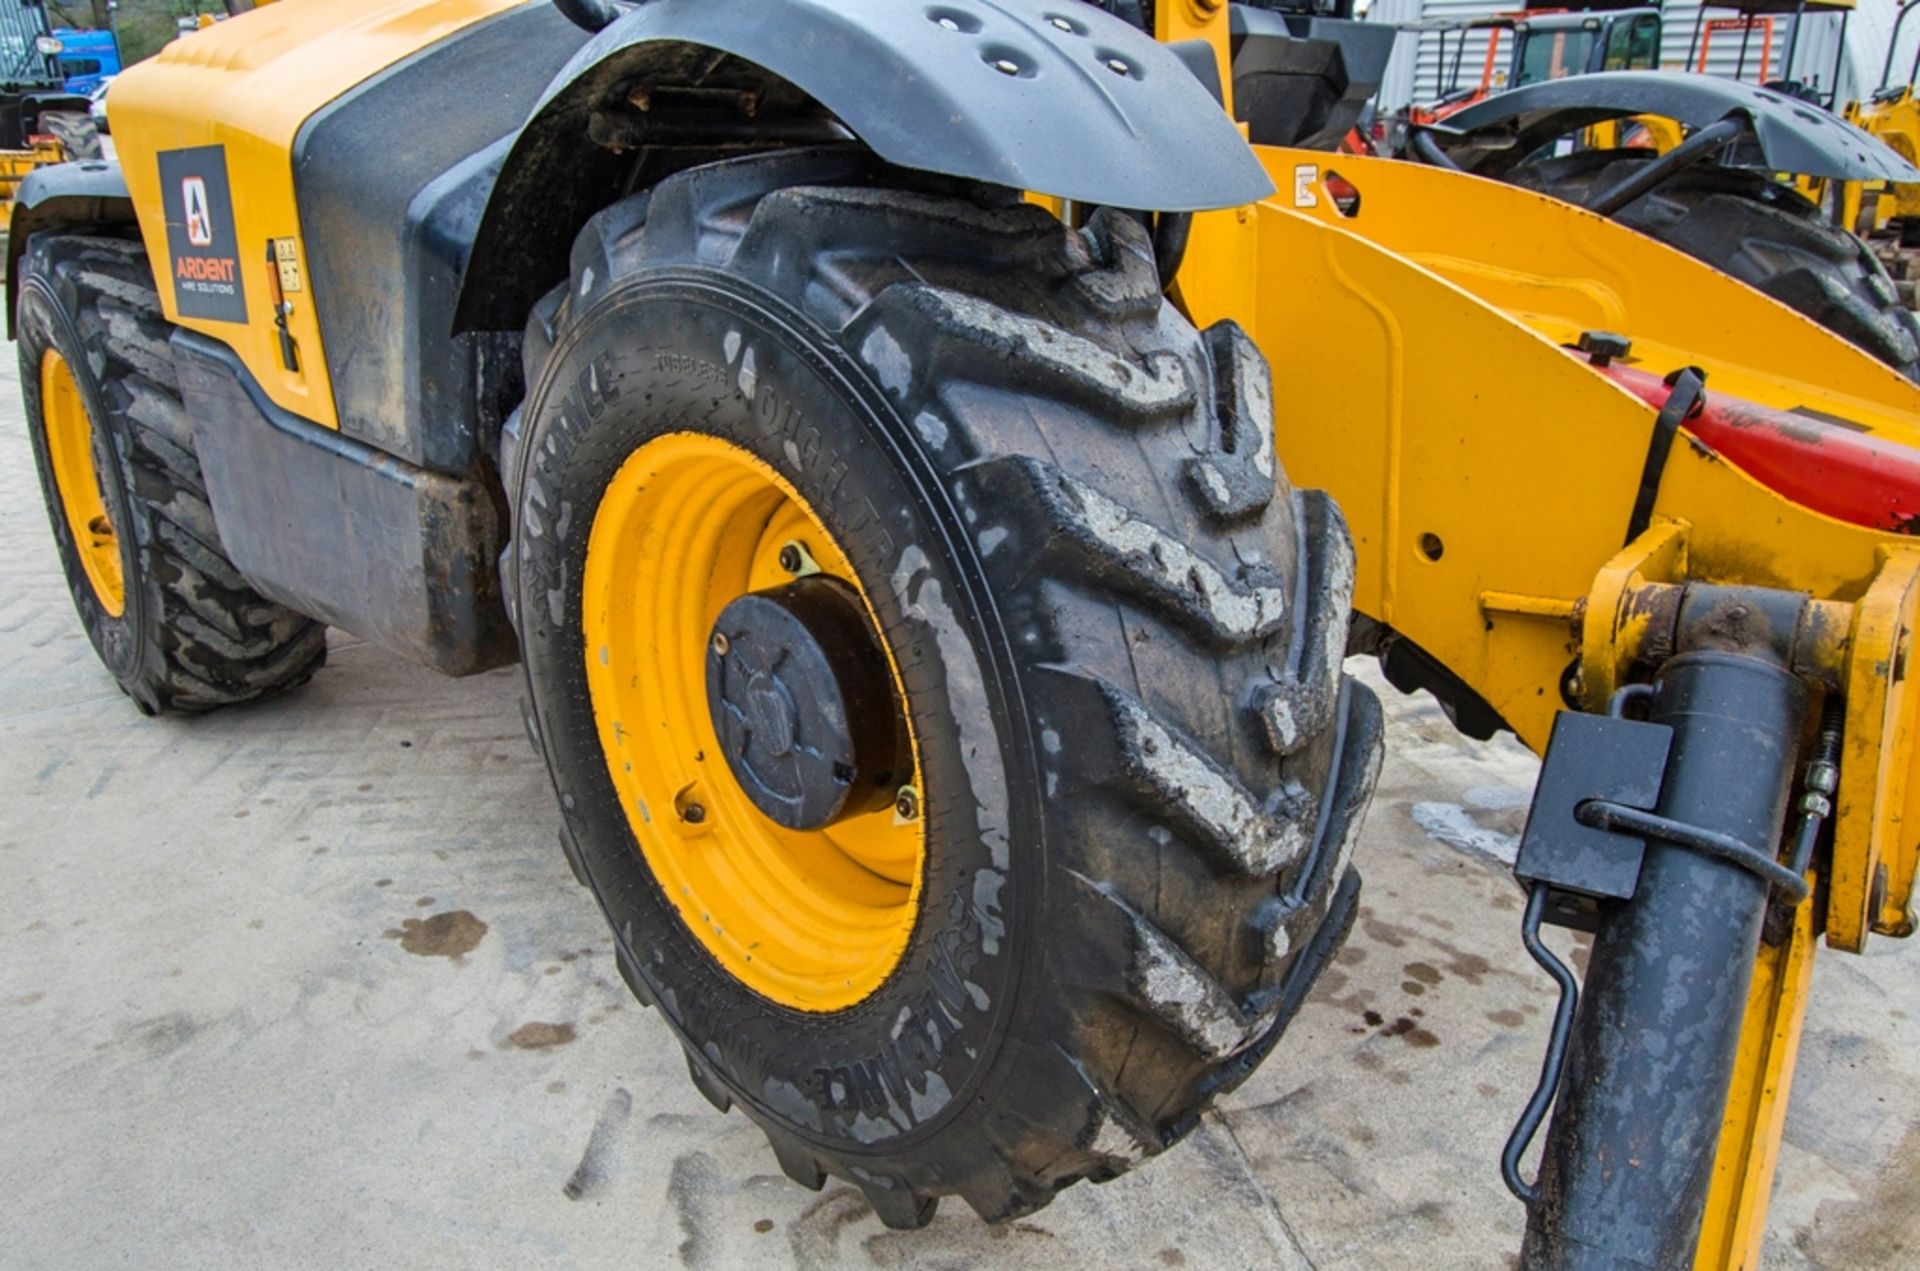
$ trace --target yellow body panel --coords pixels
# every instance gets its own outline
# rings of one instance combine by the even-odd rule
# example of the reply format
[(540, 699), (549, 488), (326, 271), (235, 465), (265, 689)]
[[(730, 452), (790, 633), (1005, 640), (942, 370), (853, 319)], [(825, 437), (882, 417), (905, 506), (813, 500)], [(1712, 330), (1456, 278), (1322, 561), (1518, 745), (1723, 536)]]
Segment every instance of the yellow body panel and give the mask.
[[(1910, 162), (1920, 162), (1920, 102), (1916, 102), (1913, 87), (1908, 86), (1898, 94), (1884, 99), (1850, 103), (1845, 112), (1848, 120), (1879, 139)], [(1876, 213), (1876, 221), (1880, 224), (1893, 217), (1920, 217), (1920, 183), (1892, 183), (1889, 195), (1883, 195)], [(1849, 183), (1847, 187), (1857, 200), (1859, 183)], [(1841, 223), (1854, 224), (1850, 219)]]
[[(1179, 293), (1198, 322), (1234, 317), (1252, 333), (1273, 364), (1279, 452), (1294, 480), (1331, 489), (1345, 510), (1359, 550), (1356, 606), (1418, 642), (1473, 686), (1536, 748), (1544, 747), (1564, 672), (1581, 645), (1568, 615), (1621, 544), (1656, 412), (1558, 347), (1594, 327), (1632, 337), (1632, 361), (1652, 372), (1699, 364), (1715, 389), (1781, 408), (1812, 407), (1890, 436), (1920, 441), (1920, 389), (1806, 319), (1679, 253), (1596, 216), (1512, 187), (1411, 164), (1337, 156), (1332, 165), (1362, 193), (1357, 216), (1344, 218), (1324, 192), (1325, 154), (1262, 150), (1280, 194), (1254, 209), (1199, 217)], [(1793, 586), (1823, 598), (1856, 600), (1873, 581), (1882, 549), (1909, 541), (1838, 523), (1792, 504), (1714, 457), (1676, 447), (1656, 511), (1691, 523), (1692, 576), (1710, 581)], [(1443, 545), (1437, 560), (1420, 549), (1423, 534)], [(1516, 607), (1502, 595), (1560, 602)]]
[(294, 194), (291, 152), (299, 129), (314, 112), (358, 83), (461, 28), (511, 8), (524, 0), (296, 0), (239, 16), (175, 41), (158, 55), (118, 76), (109, 92), (116, 147), (151, 258), (161, 269), (170, 259), (156, 156), (163, 151), (210, 145), (224, 145), (249, 316), (247, 324), (180, 317), (169, 280), (161, 278), (159, 292), (169, 319), (230, 344), (276, 405), (333, 428), (337, 420), (311, 295), (289, 295), (288, 327), (299, 349), (299, 370), (285, 369), (273, 318), (267, 256), (268, 240), (294, 238), (300, 261), (306, 259)]
[(1683, 128), (1676, 120), (1659, 116), (1643, 115), (1604, 121), (1588, 128), (1583, 139), (1587, 147), (1601, 149), (1628, 147), (1648, 149), (1663, 154), (1677, 147), (1684, 138)]
[(1225, 12), (1224, 0), (1163, 0), (1154, 11), (1155, 38), (1164, 43), (1181, 43), (1193, 40), (1206, 40), (1212, 46), (1226, 111), (1232, 117), (1232, 92), (1231, 51), (1227, 24), (1223, 19)]
[[(1652, 529), (1621, 550), (1656, 412), (1564, 348), (1589, 328), (1628, 335), (1638, 368), (1660, 374), (1690, 364), (1707, 370), (1711, 389), (1782, 409), (1806, 408), (1920, 445), (1920, 390), (1843, 340), (1725, 275), (1607, 220), (1518, 188), (1413, 164), (1282, 150), (1260, 151), (1279, 192), (1260, 206), (1198, 217), (1176, 294), (1199, 323), (1234, 317), (1254, 335), (1273, 365), (1277, 452), (1294, 481), (1331, 490), (1345, 511), (1358, 548), (1355, 607), (1416, 641), (1485, 698), (1535, 750), (1544, 748), (1567, 671), (1582, 665), (1587, 709), (1619, 677), (1615, 661), (1635, 637), (1631, 592), (1649, 582), (1703, 581), (1807, 591), (1849, 622), (1831, 653), (1845, 665), (1849, 720), (1826, 914), (1829, 944), (1857, 950), (1870, 929), (1904, 934), (1916, 857), (1915, 708), (1891, 671), (1908, 655), (1920, 569), (1912, 539), (1841, 523), (1791, 503), (1699, 445), (1676, 444), (1663, 475)], [(1764, 952), (1756, 969), (1697, 1267), (1751, 1266), (1777, 1153), (1813, 947), (1814, 902), (1807, 903), (1787, 946)], [(1329, 166), (1360, 193), (1358, 208), (1344, 215), (1324, 187)]]

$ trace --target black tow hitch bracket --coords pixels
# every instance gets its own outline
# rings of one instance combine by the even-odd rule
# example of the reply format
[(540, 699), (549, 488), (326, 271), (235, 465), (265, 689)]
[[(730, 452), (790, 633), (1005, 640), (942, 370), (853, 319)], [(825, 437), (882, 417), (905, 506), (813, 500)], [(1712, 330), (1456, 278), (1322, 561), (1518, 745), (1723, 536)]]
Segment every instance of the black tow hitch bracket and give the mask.
[[(1530, 954), (1558, 985), (1560, 996), (1538, 1084), (1502, 1153), (1502, 1179), (1530, 1211), (1526, 1267), (1665, 1266), (1696, 1242), (1761, 922), (1771, 904), (1798, 905), (1808, 895), (1798, 851), (1786, 865), (1767, 847), (1779, 843), (1807, 702), (1806, 685), (1776, 661), (1722, 650), (1673, 656), (1649, 683), (1616, 693), (1606, 717), (1564, 712), (1556, 720), (1514, 869), (1529, 894), (1521, 935)], [(1595, 934), (1586, 990), (1539, 936), (1545, 922)], [(1554, 1112), (1536, 1183), (1522, 1178), (1520, 1161), (1551, 1108)], [(1625, 718), (1636, 698), (1644, 704), (1645, 720)]]

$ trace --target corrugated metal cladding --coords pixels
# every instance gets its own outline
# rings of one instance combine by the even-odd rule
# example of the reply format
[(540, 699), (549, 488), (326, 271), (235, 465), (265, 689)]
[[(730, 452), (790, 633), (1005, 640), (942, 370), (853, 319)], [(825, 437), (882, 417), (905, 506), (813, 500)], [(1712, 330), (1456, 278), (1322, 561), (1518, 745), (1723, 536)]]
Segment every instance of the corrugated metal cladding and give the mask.
[[(1458, 35), (1448, 37), (1446, 59), (1442, 64), (1439, 34), (1403, 33), (1382, 87), (1381, 104), (1387, 110), (1436, 99), (1450, 80), (1458, 44)], [(1845, 56), (1840, 60), (1838, 85), (1841, 102), (1869, 91), (1878, 83), (1898, 0), (1861, 0), (1845, 27)], [(1807, 14), (1794, 55), (1795, 78), (1818, 85), (1823, 93), (1833, 91), (1841, 22), (1838, 14)], [(1399, 25), (1422, 20), (1462, 20), (1511, 11), (1519, 6), (1490, 0), (1374, 0), (1366, 20)], [(1682, 1), (1664, 6), (1662, 66), (1681, 70), (1699, 62), (1697, 47), (1689, 63), (1689, 51), (1701, 5)], [(1707, 42), (1709, 73), (1732, 76), (1740, 60), (1741, 33), (1736, 30), (1715, 32)], [(1459, 87), (1477, 86), (1485, 57), (1487, 34), (1473, 32), (1459, 61)], [(1773, 18), (1772, 57), (1764, 79), (1783, 73), (1793, 18)], [(1903, 29), (1894, 77), (1903, 83), (1920, 42), (1920, 13)], [(1763, 32), (1757, 25), (1748, 41), (1743, 80), (1757, 83), (1764, 45)], [(1503, 45), (1495, 59), (1498, 70), (1505, 72), (1511, 50)], [(1735, 17), (1731, 10), (1707, 8), (1707, 19)]]

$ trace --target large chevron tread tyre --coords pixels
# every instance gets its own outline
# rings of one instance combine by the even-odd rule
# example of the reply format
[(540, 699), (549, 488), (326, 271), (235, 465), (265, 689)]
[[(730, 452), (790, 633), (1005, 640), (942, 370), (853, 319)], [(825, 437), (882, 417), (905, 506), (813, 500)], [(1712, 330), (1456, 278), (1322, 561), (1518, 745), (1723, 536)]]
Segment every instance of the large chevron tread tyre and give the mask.
[(103, 157), (103, 147), (98, 126), (88, 113), (76, 111), (46, 111), (39, 116), (38, 125), (41, 131), (59, 140), (65, 161), (75, 161), (99, 159)]
[[(887, 1225), (920, 1226), (948, 1194), (995, 1221), (1035, 1210), (1076, 1179), (1107, 1180), (1174, 1142), (1263, 1059), (1352, 920), (1359, 881), (1348, 860), (1378, 768), (1381, 716), (1372, 696), (1340, 675), (1352, 578), (1351, 546), (1334, 505), (1275, 478), (1266, 364), (1231, 323), (1198, 333), (1162, 300), (1148, 243), (1133, 221), (1101, 212), (1081, 235), (1003, 192), (912, 183), (856, 154), (821, 150), (739, 160), (690, 171), (598, 215), (575, 242), (571, 280), (539, 305), (527, 335), (529, 398), (504, 441), (516, 536), (504, 563), (524, 649), (534, 728), (557, 789), (570, 854), (609, 918), (628, 982), (676, 1031), (699, 1089), (762, 1126), (784, 1171), (810, 1188), (832, 1175), (859, 1186)], [(842, 625), (805, 656), (873, 643), (849, 672), (900, 715), (866, 732), (894, 757), (876, 783), (901, 800), (818, 831), (779, 831), (740, 790), (770, 755), (799, 756), (817, 719), (799, 663), (743, 650), (763, 637), (729, 596), (772, 605), (804, 585), (840, 597)], [(744, 705), (712, 696), (743, 665)]]
[[(1760, 290), (1858, 346), (1910, 379), (1920, 380), (1920, 319), (1902, 302), (1894, 282), (1865, 241), (1826, 220), (1812, 201), (1762, 174), (1703, 165), (1676, 175), (1625, 207), (1616, 219)], [(1524, 164), (1512, 175), (1516, 183), (1580, 205), (1629, 177), (1653, 152), (1595, 150)]]
[(136, 239), (41, 233), (30, 241), (21, 264), (17, 324), (21, 386), (28, 426), (56, 543), (79, 615), (102, 662), (142, 712), (199, 711), (267, 696), (305, 682), (325, 659), (325, 627), (256, 593), (229, 563), (211, 512), (169, 353), (169, 335), (145, 253)]

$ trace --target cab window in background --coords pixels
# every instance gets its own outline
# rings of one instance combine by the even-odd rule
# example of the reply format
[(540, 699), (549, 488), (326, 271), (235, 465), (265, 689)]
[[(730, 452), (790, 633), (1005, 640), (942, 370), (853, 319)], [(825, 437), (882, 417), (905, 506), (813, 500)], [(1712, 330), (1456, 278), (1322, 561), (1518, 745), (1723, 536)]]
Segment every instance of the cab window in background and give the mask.
[(1530, 33), (1524, 45), (1517, 81), (1520, 86), (1585, 73), (1597, 38), (1596, 29), (1585, 29)]

